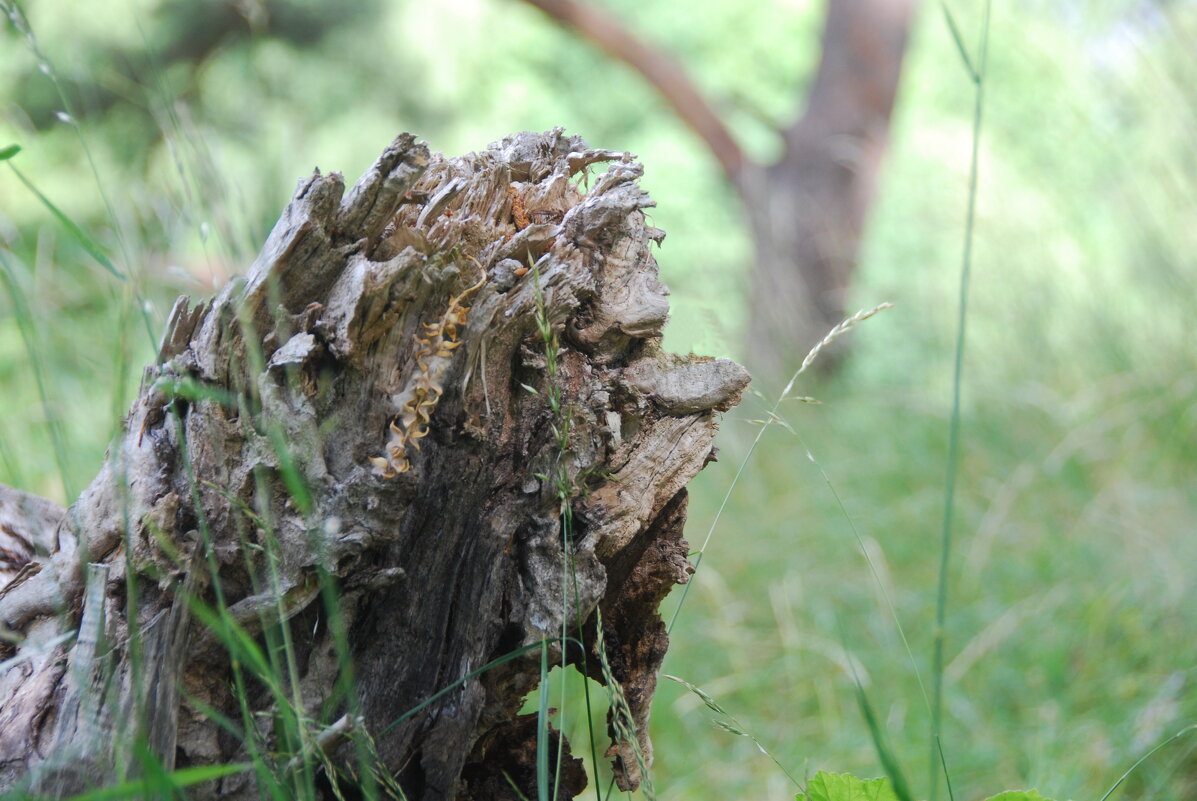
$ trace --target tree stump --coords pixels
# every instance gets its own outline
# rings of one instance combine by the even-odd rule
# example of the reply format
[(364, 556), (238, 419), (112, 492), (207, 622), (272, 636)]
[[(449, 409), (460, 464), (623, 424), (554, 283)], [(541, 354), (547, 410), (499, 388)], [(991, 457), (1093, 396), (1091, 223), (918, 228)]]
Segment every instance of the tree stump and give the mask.
[[(304, 179), (244, 278), (197, 306), (181, 296), (170, 314), (158, 356), (99, 474), (68, 512), (5, 487), (0, 490), (0, 545), (14, 574), (0, 591), (0, 788), (58, 797), (153, 770), (254, 761), (264, 767), (205, 782), (188, 791), (196, 798), (258, 798), (261, 784), (321, 755), (330, 772), (368, 750), (409, 799), (511, 798), (535, 795), (536, 720), (519, 716), (520, 705), (540, 681), (543, 647), (551, 664), (572, 663), (600, 682), (620, 683), (638, 742), (617, 742), (609, 752), (621, 788), (636, 788), (652, 755), (646, 731), (657, 672), (668, 642), (656, 608), (672, 586), (688, 579), (685, 484), (712, 458), (719, 413), (737, 403), (749, 375), (730, 360), (670, 356), (659, 348), (668, 302), (650, 249), (665, 233), (646, 224), (642, 169), (628, 154), (594, 149), (558, 130), (509, 136), (480, 153), (448, 159), (401, 134), (348, 193), (338, 173)], [(580, 760), (561, 764), (563, 795), (581, 791)], [(311, 734), (284, 743), (293, 729)]]

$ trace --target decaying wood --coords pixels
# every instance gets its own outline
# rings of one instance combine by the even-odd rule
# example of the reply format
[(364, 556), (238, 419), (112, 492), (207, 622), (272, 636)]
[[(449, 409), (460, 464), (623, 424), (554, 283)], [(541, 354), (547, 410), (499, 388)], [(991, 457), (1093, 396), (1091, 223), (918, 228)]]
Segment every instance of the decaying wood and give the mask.
[(2, 587), (22, 569), (31, 563), (37, 555), (49, 553), (53, 546), (51, 536), (65, 511), (48, 500), (0, 485), (0, 587)]
[[(688, 580), (684, 486), (711, 457), (718, 415), (737, 402), (748, 375), (730, 361), (669, 356), (658, 346), (668, 307), (651, 250), (664, 236), (643, 217), (652, 202), (637, 183), (643, 169), (625, 154), (596, 150), (558, 131), (509, 137), (480, 153), (450, 160), (401, 135), (348, 193), (337, 173), (304, 179), (246, 276), (206, 303), (179, 299), (124, 429), (100, 473), (69, 511), (0, 487), (0, 546), (14, 553), (12, 578), (0, 589), (0, 787), (60, 796), (140, 771), (132, 749), (138, 737), (168, 769), (247, 760), (246, 738), (229, 734), (218, 718), (255, 726), (258, 750), (277, 750), (270, 722), (278, 697), (253, 680), (238, 692), (221, 628), (202, 616), (219, 605), (251, 639), (288, 628), (298, 683), (287, 690), (310, 720), (315, 747), (351, 762), (354, 736), (365, 732), (410, 799), (515, 798), (508, 777), (533, 798), (536, 726), (517, 712), (539, 680), (540, 653), (532, 652), (482, 673), (392, 727), (400, 716), (491, 660), (546, 639), (557, 663), (563, 623), (586, 643), (563, 656), (601, 682), (594, 624), (601, 608), (607, 663), (624, 690), (645, 756), (650, 703), (667, 638), (656, 608), (671, 586)], [(560, 413), (549, 408), (547, 346), (537, 326), (538, 307), (561, 337), (554, 381), (561, 391)], [(258, 798), (252, 772), (201, 785), (195, 798)], [(611, 750), (619, 786), (632, 789), (643, 779), (627, 745)], [(343, 664), (336, 651), (339, 630), (352, 650), (356, 704), (337, 692)], [(564, 463), (572, 490), (572, 527), (565, 527), (553, 477)], [(587, 778), (571, 757), (563, 765), (563, 791), (578, 793)], [(556, 435), (567, 422), (569, 435), (564, 453)]]

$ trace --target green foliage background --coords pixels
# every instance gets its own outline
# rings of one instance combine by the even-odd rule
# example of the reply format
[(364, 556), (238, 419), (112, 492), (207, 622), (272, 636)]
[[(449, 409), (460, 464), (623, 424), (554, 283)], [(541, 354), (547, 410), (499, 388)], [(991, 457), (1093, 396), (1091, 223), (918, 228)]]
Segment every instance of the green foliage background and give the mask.
[[(994, 7), (966, 366), (956, 552), (950, 586), (945, 753), (958, 799), (1032, 785), (1052, 798), (1097, 798), (1138, 755), (1197, 716), (1197, 441), (1197, 195), (1196, 6), (1191, 2), (1009, 0)], [(14, 164), (102, 245), (130, 280), (114, 280), (65, 232), (8, 169), (0, 169), (0, 240), (9, 290), (0, 294), (0, 481), (67, 502), (93, 477), (130, 399), (175, 294), (207, 295), (229, 274), (243, 272), (298, 179), (316, 166), (355, 178), (399, 130), (413, 130), (446, 153), (478, 149), (508, 132), (564, 125), (596, 145), (636, 152), (646, 164), (655, 224), (670, 232), (659, 258), (674, 301), (667, 346), (754, 361), (741, 337), (751, 246), (736, 198), (703, 148), (635, 75), (514, 0), (325, 4), (293, 0), (236, 4), (131, 0), (90, 13), (69, 0), (36, 0), (25, 8), (32, 32), (8, 23), (0, 33), (0, 143), (24, 146)], [(824, 402), (785, 409), (796, 436), (776, 427), (750, 462), (713, 537), (675, 633), (667, 670), (707, 690), (797, 776), (823, 769), (876, 775), (876, 756), (854, 700), (849, 663), (854, 659), (891, 743), (916, 780), (924, 775), (928, 717), (917, 678), (852, 530), (858, 530), (926, 675), (931, 642), (957, 286), (969, 158), (972, 91), (937, 6), (925, 4), (912, 38), (890, 154), (851, 305), (899, 304), (858, 330), (847, 367), (832, 380), (798, 387)], [(661, 3), (603, 0), (631, 28), (681, 61), (760, 160), (777, 152), (775, 128), (797, 114), (818, 56), (821, 4), (803, 1)], [(710, 727), (710, 711), (680, 685), (665, 683), (653, 721), (661, 798), (790, 798), (797, 789), (750, 741)], [(721, 458), (693, 486), (690, 540), (697, 549), (767, 404), (751, 398), (725, 421)], [(1127, 782), (1126, 798), (1197, 798), (1197, 742), (1188, 739), (1159, 754)], [(966, 36), (977, 33), (980, 5), (952, 4)], [(580, 754), (584, 725), (567, 723)]]

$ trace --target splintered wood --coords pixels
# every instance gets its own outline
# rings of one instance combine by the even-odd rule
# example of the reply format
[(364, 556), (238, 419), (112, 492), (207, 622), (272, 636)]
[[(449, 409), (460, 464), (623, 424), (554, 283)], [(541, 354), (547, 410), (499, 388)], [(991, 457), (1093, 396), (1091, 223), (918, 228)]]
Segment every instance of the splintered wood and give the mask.
[[(599, 682), (618, 682), (636, 742), (616, 740), (609, 752), (620, 787), (636, 788), (652, 760), (648, 713), (668, 638), (656, 608), (670, 588), (688, 579), (685, 484), (712, 458), (719, 414), (737, 403), (749, 376), (731, 361), (665, 354), (659, 344), (669, 305), (652, 253), (665, 236), (643, 217), (653, 202), (638, 184), (643, 168), (627, 154), (597, 149), (558, 131), (512, 135), (477, 153), (449, 159), (402, 134), (348, 192), (341, 175), (316, 173), (302, 182), (246, 275), (206, 302), (179, 301), (108, 462), (68, 513), (0, 487), (0, 514), (24, 516), (0, 540), (10, 579), (0, 590), (0, 787), (59, 798), (136, 774), (147, 746), (165, 769), (237, 763), (286, 748), (273, 724), (284, 708), (328, 754), (323, 772), (341, 783), (368, 770), (393, 782), (412, 800), (535, 798), (536, 727), (518, 712), (541, 678), (538, 643)], [(221, 619), (258, 645), (289, 643), (290, 672), (231, 655)], [(194, 799), (257, 799), (264, 790), (252, 770), (189, 788)], [(580, 794), (588, 779), (562, 739), (562, 792)], [(544, 324), (556, 333), (550, 394)], [(443, 692), (445, 688), (503, 655), (520, 654)], [(257, 728), (234, 735), (222, 724), (230, 719)], [(343, 693), (346, 660), (352, 660), (352, 697)], [(561, 651), (563, 629), (580, 642)], [(563, 520), (562, 485), (573, 514)]]

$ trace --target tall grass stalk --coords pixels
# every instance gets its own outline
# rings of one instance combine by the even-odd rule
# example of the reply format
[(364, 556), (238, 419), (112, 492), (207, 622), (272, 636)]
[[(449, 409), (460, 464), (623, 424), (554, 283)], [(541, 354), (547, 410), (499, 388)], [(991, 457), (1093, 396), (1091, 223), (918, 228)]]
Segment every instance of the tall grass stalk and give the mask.
[[(572, 557), (574, 527), (572, 502), (575, 495), (583, 490), (569, 473), (569, 460), (571, 415), (563, 403), (563, 393), (558, 380), (560, 347), (558, 335), (547, 315), (539, 268), (530, 259), (529, 263), (536, 311), (535, 322), (544, 345), (546, 361), (546, 381), (545, 396), (553, 416), (552, 430), (557, 448), (552, 474), (538, 474), (539, 479), (552, 481), (561, 521), (562, 569), (562, 605), (561, 666), (563, 677), (567, 669), (570, 611), (569, 588), (573, 589), (575, 610), (580, 599), (575, 562)], [(582, 647), (582, 667), (580, 671), (592, 764), (596, 773), (598, 768), (597, 752), (589, 687), (586, 649)], [(558, 798), (564, 753), (565, 737), (559, 736), (552, 798)], [(567, 684), (562, 680), (559, 705), (563, 719), (567, 698)], [(576, 621), (578, 640), (584, 642), (583, 621), (579, 614)], [(597, 797), (601, 800), (597, 781), (595, 787)], [(542, 693), (547, 692), (547, 685), (542, 685)]]
[(774, 763), (797, 788), (802, 789), (803, 785), (759, 739), (759, 738), (708, 693), (699, 687), (677, 676), (661, 673), (662, 677), (686, 687), (689, 691), (699, 698), (709, 710), (722, 717), (713, 720), (714, 724), (719, 728), (733, 735), (749, 739), (761, 753), (770, 758)]
[[(857, 701), (868, 728), (875, 750), (897, 798), (901, 801), (914, 801), (899, 763), (886, 741), (883, 731), (856, 670), (856, 659), (849, 654), (847, 660), (853, 679)], [(841, 626), (841, 638), (845, 637)]]
[[(538, 801), (549, 801), (548, 762), (548, 748), (549, 744), (548, 729), (548, 718), (549, 714), (548, 703), (549, 692), (548, 681), (548, 641), (542, 639), (540, 653), (540, 690), (537, 723), (536, 759), (537, 795)], [(564, 651), (564, 641), (562, 647)]]
[(53, 409), (47, 389), (47, 382), (39, 349), (37, 345), (38, 339), (34, 318), (27, 299), (16, 274), (5, 255), (5, 249), (0, 247), (0, 282), (4, 283), (31, 367), (49, 434), (54, 457), (60, 476), (64, 493), (68, 501), (75, 498), (75, 488), (71, 475), (66, 438), (61, 421)]
[(614, 675), (606, 654), (605, 641), (601, 608), (595, 608), (595, 641), (602, 673), (609, 697), (611, 726), (615, 733), (616, 751), (626, 773), (629, 767), (626, 763), (626, 754), (629, 749), (640, 773), (641, 782), (640, 789), (647, 801), (656, 801), (655, 789), (644, 753), (640, 745), (637, 727), (621, 683)]
[(1144, 754), (1126, 770), (1101, 798), (1100, 801), (1107, 801), (1110, 797), (1135, 770), (1157, 752), (1166, 746), (1179, 739), (1191, 732), (1197, 731), (1197, 724), (1192, 724), (1177, 732), (1167, 739), (1159, 743)]
[(956, 477), (959, 459), (960, 404), (969, 286), (974, 234), (979, 158), (979, 144), (984, 106), (991, 0), (986, 0), (984, 7), (979, 57), (975, 66), (960, 36), (959, 29), (946, 4), (942, 6), (947, 23), (964, 65), (975, 87), (975, 92), (967, 208), (960, 278), (951, 411), (949, 434), (933, 647), (932, 671), (933, 685), (929, 770), (929, 801), (937, 801), (941, 761), (946, 765), (941, 749), (945, 627), (948, 598), (947, 582), (951, 551)]
[[(791, 377), (768, 412), (765, 420), (759, 421), (760, 427), (755, 438), (740, 463), (711, 523), (702, 545), (698, 552), (693, 565), (695, 575), (731, 497), (747, 465), (769, 426), (775, 423), (790, 428), (778, 414), (783, 402), (788, 399), (798, 379), (814, 362), (822, 351), (858, 324), (893, 306), (892, 303), (885, 302), (869, 310), (862, 310), (840, 322), (818, 343), (810, 349), (800, 366)], [(671, 633), (693, 583), (693, 578), (685, 586), (667, 628), (667, 633)]]
[[(8, 18), (14, 29), (22, 36), (29, 50), (37, 60), (39, 69), (52, 83), (64, 109), (58, 115), (59, 120), (70, 126), (75, 133), (88, 164), (108, 217), (112, 224), (117, 244), (127, 269), (133, 266), (134, 260), (119, 217), (99, 171), (94, 155), (74, 110), (74, 106), (64, 87), (52, 62), (42, 50), (23, 10), (15, 0), (0, 0), (0, 9)], [(145, 331), (151, 348), (157, 345), (157, 334), (146, 303), (137, 285), (137, 276), (133, 276), (133, 294), (144, 323)], [(93, 243), (88, 247), (90, 239), (79, 229), (77, 236), (91, 254), (118, 278), (124, 280), (125, 276), (107, 260), (100, 248)], [(22, 176), (18, 173), (22, 181), (54, 212), (52, 205)], [(55, 215), (69, 227), (75, 225), (59, 212)]]
[[(874, 581), (884, 600), (912, 667), (925, 707), (930, 712), (930, 704), (923, 678), (913, 651), (897, 613), (896, 607), (858, 528), (826, 471), (816, 459), (804, 440), (802, 444), (810, 461), (816, 466), (833, 497), (841, 514), (850, 527), (858, 547), (868, 566)], [(849, 641), (843, 640), (846, 649)], [(841, 629), (841, 638), (845, 637)]]

